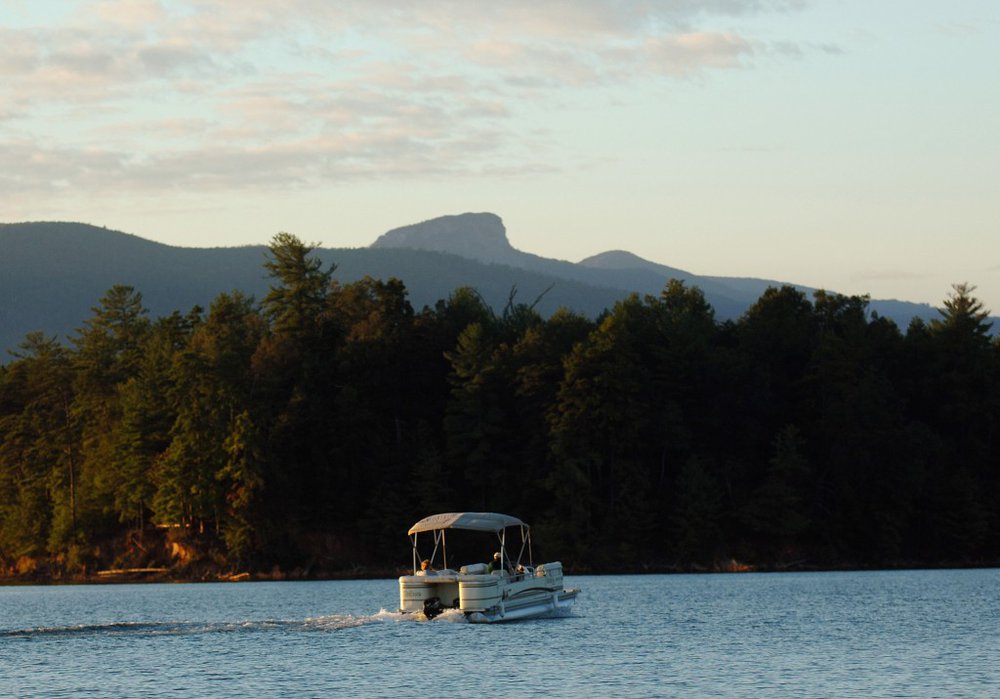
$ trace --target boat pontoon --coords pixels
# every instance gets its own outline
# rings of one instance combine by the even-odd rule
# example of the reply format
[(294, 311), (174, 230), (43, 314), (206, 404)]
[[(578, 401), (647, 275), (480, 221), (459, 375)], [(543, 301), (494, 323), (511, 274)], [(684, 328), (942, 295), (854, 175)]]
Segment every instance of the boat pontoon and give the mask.
[[(399, 577), (401, 613), (421, 613), (430, 619), (449, 609), (459, 609), (471, 622), (486, 623), (550, 616), (571, 608), (579, 590), (563, 588), (562, 564), (558, 561), (534, 566), (532, 559), (530, 527), (515, 517), (498, 513), (464, 512), (432, 515), (417, 522), (407, 531), (412, 543), (413, 574)], [(466, 562), (455, 569), (448, 567), (460, 561), (449, 559), (446, 539), (448, 533), (460, 530), (496, 535), (499, 548), (493, 562)], [(432, 549), (429, 558), (422, 558), (417, 544)], [(520, 535), (508, 540), (508, 529)]]

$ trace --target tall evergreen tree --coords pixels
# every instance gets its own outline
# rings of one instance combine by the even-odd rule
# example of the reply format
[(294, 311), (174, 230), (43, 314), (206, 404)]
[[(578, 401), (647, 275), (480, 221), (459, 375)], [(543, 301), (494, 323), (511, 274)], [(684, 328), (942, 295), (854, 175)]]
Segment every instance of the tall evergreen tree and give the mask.
[(996, 456), (1000, 443), (1000, 400), (997, 389), (1000, 384), (1000, 364), (996, 345), (990, 342), (989, 313), (973, 294), (975, 287), (964, 283), (954, 285), (940, 312), (942, 317), (930, 322), (928, 353), (924, 353), (926, 378), (921, 389), (927, 397), (922, 403), (925, 419), (934, 425), (945, 444), (936, 473), (932, 474), (932, 489), (927, 506), (938, 526), (932, 535), (942, 555), (961, 560), (973, 559), (985, 546), (995, 555), (1000, 554), (1000, 516), (990, 504), (1000, 495), (1000, 473)]
[(186, 318), (176, 312), (155, 322), (144, 344), (142, 356), (136, 373), (122, 385), (120, 391), (122, 412), (113, 462), (115, 507), (122, 521), (133, 523), (141, 533), (143, 528), (155, 489), (152, 471), (160, 456), (170, 443), (170, 431), (177, 417), (173, 364), (178, 354), (188, 343), (195, 323), (199, 321), (200, 309), (196, 308)]
[(75, 481), (78, 476), (78, 426), (70, 409), (73, 398), (72, 370), (68, 353), (52, 338), (35, 331), (28, 334), (15, 355), (17, 362), (0, 372), (0, 559), (42, 555), (47, 549), (54, 509), (58, 504), (68, 521), (67, 528), (70, 538), (75, 534)]
[(251, 369), (252, 358), (265, 332), (265, 325), (252, 300), (237, 292), (219, 295), (211, 305), (207, 317), (197, 325), (183, 349), (176, 354), (171, 369), (172, 388), (170, 398), (175, 418), (169, 432), (169, 443), (156, 460), (154, 480), (156, 490), (152, 501), (156, 519), (161, 523), (182, 525), (189, 530), (224, 529), (228, 487), (243, 487), (220, 475), (233, 458), (226, 439), (238, 432), (240, 445), (249, 442), (250, 417), (240, 417), (253, 407), (252, 394), (255, 377)]
[(317, 489), (328, 450), (323, 446), (332, 430), (332, 421), (325, 392), (330, 390), (330, 338), (325, 337), (326, 326), (323, 321), (334, 265), (324, 271), (322, 261), (313, 254), (314, 248), (288, 233), (279, 233), (272, 239), (264, 266), (273, 282), (262, 304), (262, 310), (270, 325), (270, 332), (260, 343), (254, 357), (254, 372), (259, 381), (261, 403), (268, 411), (255, 423), (267, 427), (266, 458), (277, 478), (271, 480), (268, 492), (286, 507), (284, 514), (290, 530), (310, 526), (315, 519), (323, 516), (320, 506), (321, 489)]
[(75, 373), (75, 390), (72, 414), (80, 426), (80, 457), (78, 477), (74, 478), (75, 506), (56, 505), (49, 545), (56, 550), (74, 540), (85, 542), (112, 532), (118, 518), (115, 508), (116, 483), (113, 470), (107, 465), (115, 463), (122, 413), (121, 389), (137, 373), (142, 360), (144, 343), (150, 327), (140, 293), (130, 286), (114, 285), (104, 296), (72, 340), (76, 348), (73, 358)]
[(319, 318), (324, 308), (326, 296), (335, 265), (324, 271), (321, 260), (311, 255), (314, 247), (306, 244), (290, 233), (280, 232), (273, 237), (269, 246), (269, 254), (264, 264), (265, 269), (274, 281), (263, 303), (265, 313), (271, 321), (274, 332), (279, 335), (286, 335), (296, 339), (304, 339), (314, 332)]
[(563, 530), (557, 533), (565, 547), (580, 556), (592, 556), (618, 542), (662, 552), (663, 538), (654, 540), (649, 514), (656, 503), (651, 502), (650, 474), (653, 462), (658, 472), (662, 445), (657, 406), (665, 403), (654, 373), (652, 355), (658, 343), (654, 310), (634, 295), (619, 303), (583, 343), (578, 344), (565, 361), (565, 377), (550, 415), (553, 465), (549, 487), (553, 495), (553, 522), (563, 522)]

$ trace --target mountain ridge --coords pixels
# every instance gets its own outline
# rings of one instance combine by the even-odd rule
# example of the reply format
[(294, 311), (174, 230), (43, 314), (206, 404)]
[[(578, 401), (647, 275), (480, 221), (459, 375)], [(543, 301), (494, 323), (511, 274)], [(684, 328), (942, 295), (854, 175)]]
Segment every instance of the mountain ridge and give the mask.
[[(630, 293), (657, 295), (672, 276), (701, 289), (721, 320), (738, 318), (769, 287), (785, 284), (774, 280), (701, 276), (644, 259), (626, 251), (606, 251), (577, 263), (541, 257), (511, 247), (501, 217), (491, 213), (468, 213), (442, 217), (392, 229), (364, 248), (316, 248), (315, 253), (326, 265), (337, 263), (336, 277), (346, 283), (368, 275), (378, 278), (398, 277), (404, 281), (415, 309), (433, 305), (460, 286), (473, 286), (496, 309), (502, 308), (514, 288), (520, 300), (539, 299), (538, 310), (547, 316), (561, 306), (594, 317)], [(219, 294), (237, 289), (261, 299), (269, 289), (263, 265), (267, 246), (192, 248), (172, 246), (127, 233), (81, 223), (59, 222), (31, 222), (0, 225), (0, 362), (8, 358), (1, 353), (18, 345), (29, 331), (38, 330), (65, 340), (86, 320), (104, 292), (114, 284), (129, 284), (142, 294), (153, 317), (198, 306), (206, 307)], [(927, 304), (874, 300), (869, 308), (905, 327), (915, 315), (927, 319), (936, 316), (936, 310)], [(814, 290), (793, 284), (807, 294)]]

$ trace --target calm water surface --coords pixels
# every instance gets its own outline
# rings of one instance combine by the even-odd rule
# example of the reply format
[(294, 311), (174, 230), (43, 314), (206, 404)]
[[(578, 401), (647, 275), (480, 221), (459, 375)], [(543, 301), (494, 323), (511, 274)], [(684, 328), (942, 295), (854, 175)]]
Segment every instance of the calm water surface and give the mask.
[(222, 584), (25, 587), (0, 588), (0, 697), (180, 697), (473, 696), (484, 695), (568, 697), (595, 696), (680, 697), (1000, 697), (1000, 570), (842, 573), (567, 577), (567, 585), (583, 588), (572, 616), (491, 626), (471, 625), (446, 614), (432, 622), (415, 622), (394, 613), (399, 595), (396, 580)]

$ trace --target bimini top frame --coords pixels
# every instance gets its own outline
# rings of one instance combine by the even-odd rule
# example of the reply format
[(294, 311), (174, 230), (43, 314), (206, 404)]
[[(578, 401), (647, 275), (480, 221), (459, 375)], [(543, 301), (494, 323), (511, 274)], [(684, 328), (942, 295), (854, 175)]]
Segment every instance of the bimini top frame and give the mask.
[(484, 512), (463, 512), (459, 513), (444, 513), (432, 515), (421, 519), (408, 530), (409, 535), (421, 532), (446, 529), (460, 529), (477, 531), (498, 532), (507, 527), (516, 526), (528, 527), (520, 519), (504, 514)]
[(411, 527), (408, 532), (413, 545), (413, 568), (416, 573), (419, 562), (419, 554), (417, 548), (418, 533), (433, 532), (434, 548), (430, 561), (434, 562), (439, 548), (442, 552), (444, 568), (448, 568), (445, 541), (445, 530), (456, 529), (485, 532), (492, 532), (499, 537), (502, 559), (509, 563), (510, 559), (507, 552), (506, 541), (506, 528), (511, 527), (519, 527), (521, 534), (521, 546), (516, 560), (511, 568), (518, 566), (526, 550), (528, 554), (528, 565), (532, 565), (532, 559), (530, 537), (530, 527), (518, 518), (506, 514), (483, 512), (461, 512), (457, 513), (440, 513), (423, 518)]

